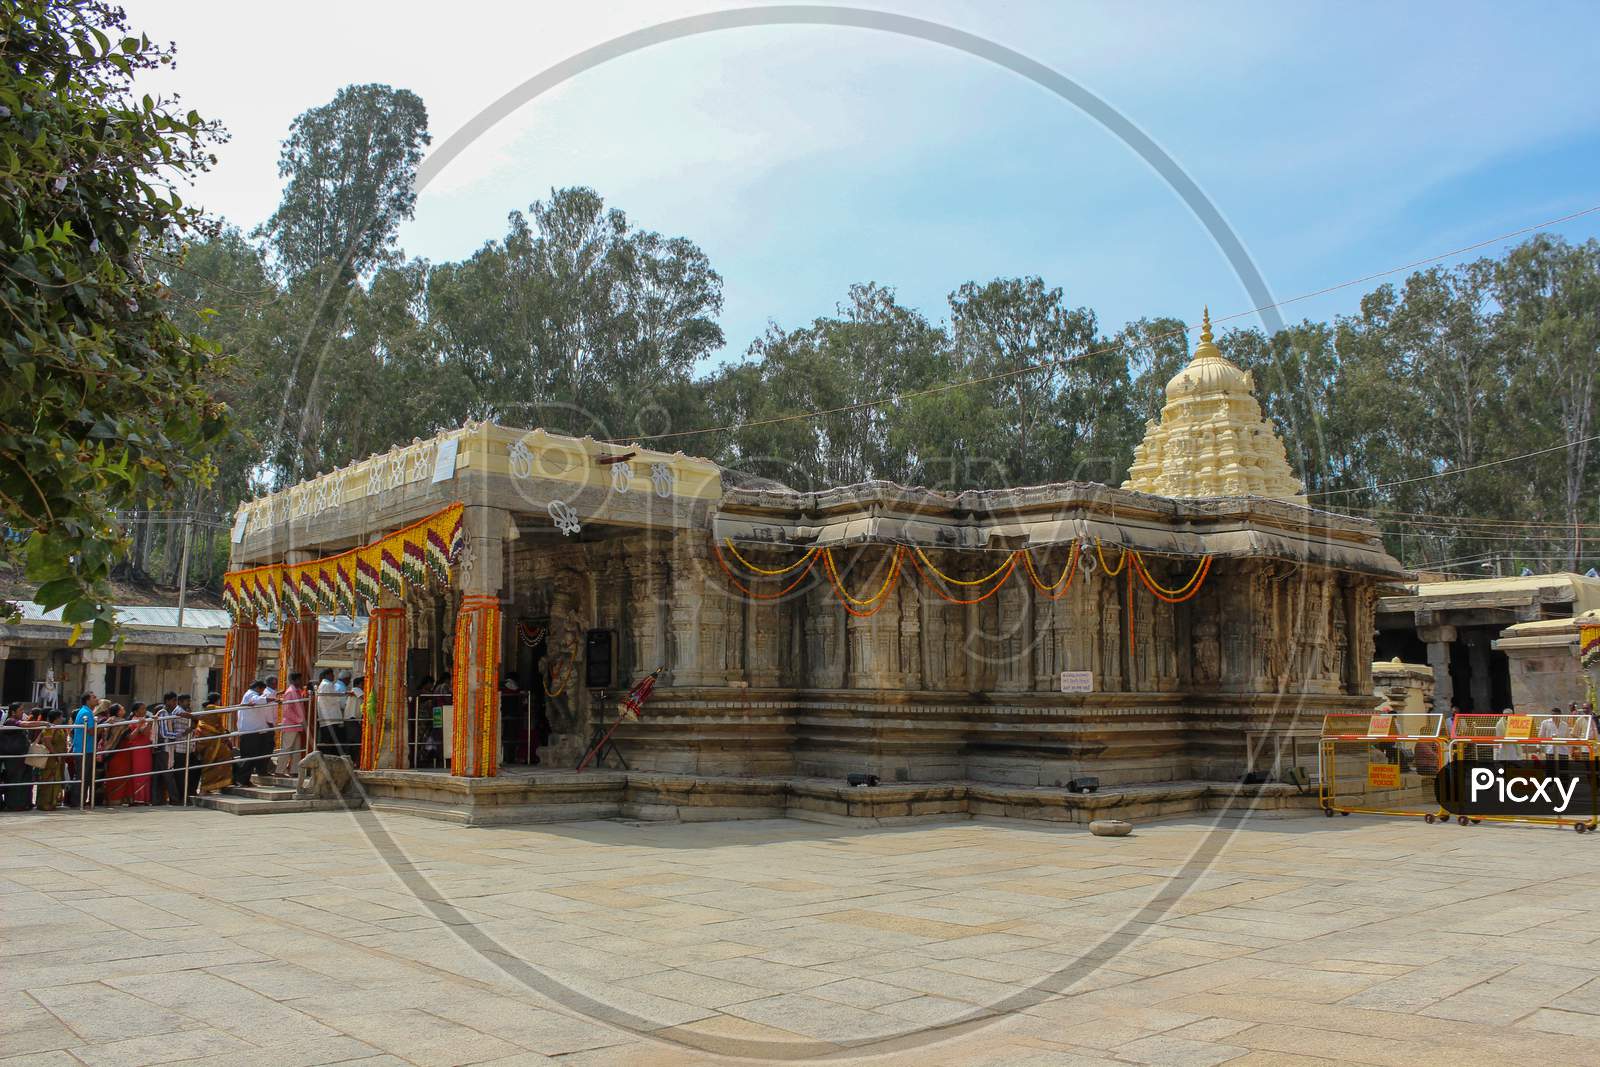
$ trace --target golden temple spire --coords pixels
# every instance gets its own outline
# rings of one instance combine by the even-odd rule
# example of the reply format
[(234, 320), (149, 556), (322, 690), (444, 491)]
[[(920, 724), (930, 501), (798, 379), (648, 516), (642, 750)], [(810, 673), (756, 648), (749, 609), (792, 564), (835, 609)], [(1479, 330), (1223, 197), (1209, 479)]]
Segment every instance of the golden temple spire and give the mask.
[(1196, 347), (1193, 356), (1194, 360), (1214, 358), (1221, 359), (1220, 349), (1215, 345), (1209, 313), (1209, 309), (1207, 305), (1203, 311), (1203, 317), (1199, 343)]

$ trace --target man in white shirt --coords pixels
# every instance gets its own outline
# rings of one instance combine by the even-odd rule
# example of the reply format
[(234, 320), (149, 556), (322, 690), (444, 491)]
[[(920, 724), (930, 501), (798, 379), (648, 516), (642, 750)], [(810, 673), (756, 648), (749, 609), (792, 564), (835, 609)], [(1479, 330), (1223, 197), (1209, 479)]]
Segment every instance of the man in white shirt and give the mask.
[(252, 683), (240, 699), (240, 708), (237, 714), (238, 743), (241, 762), (234, 764), (234, 780), (236, 785), (249, 785), (253, 774), (266, 775), (270, 773), (272, 756), (274, 749), (276, 718), (276, 693), (263, 681), (258, 679)]
[(365, 676), (360, 676), (352, 680), (347, 672), (340, 680), (346, 689), (345, 706), (345, 719), (343, 725), (343, 734), (346, 750), (353, 760), (358, 759), (361, 747), (363, 726), (366, 713), (365, 702)]
[(341, 735), (341, 725), (345, 716), (346, 688), (335, 679), (333, 671), (324, 669), (321, 674), (316, 690), (316, 712), (319, 748), (333, 754), (344, 755)]

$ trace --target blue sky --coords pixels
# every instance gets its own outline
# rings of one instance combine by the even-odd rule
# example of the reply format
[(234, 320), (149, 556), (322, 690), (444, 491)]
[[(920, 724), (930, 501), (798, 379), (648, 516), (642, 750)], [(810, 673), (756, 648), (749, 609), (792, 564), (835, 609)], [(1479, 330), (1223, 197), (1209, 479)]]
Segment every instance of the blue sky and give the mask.
[[(410, 256), (459, 259), (505, 230), (505, 215), (561, 185), (590, 184), (640, 226), (696, 240), (725, 279), (724, 358), (737, 358), (770, 321), (790, 328), (832, 311), (853, 281), (892, 285), (904, 301), (941, 320), (948, 292), (965, 280), (1036, 273), (1097, 312), (1107, 332), (1140, 315), (1232, 314), (1252, 303), (1205, 231), (1155, 174), (1102, 128), (1047, 92), (983, 61), (931, 44), (858, 29), (749, 28), (673, 43), (609, 62), (538, 98), (475, 143), (423, 193), (400, 242)], [(1387, 4), (961, 3), (870, 4), (949, 24), (1015, 49), (1081, 82), (1152, 136), (1220, 207), (1280, 299), (1600, 203), (1600, 124), (1592, 73), (1600, 10), (1596, 5)], [(248, 229), (272, 212), (278, 195), (276, 151), (291, 119), (350, 82), (379, 81), (416, 90), (428, 105), (436, 145), (504, 91), (585, 47), (666, 18), (735, 5), (730, 3), (417, 4), (356, 2), (223, 5), (176, 0), (126, 0), (133, 26), (179, 45), (180, 67), (162, 83), (182, 89), (187, 104), (226, 122), (234, 136), (194, 193), (202, 203)], [(1323, 318), (1354, 309), (1364, 286), (1285, 308), (1286, 319)], [(1598, 214), (1557, 228), (1574, 240), (1600, 233)]]

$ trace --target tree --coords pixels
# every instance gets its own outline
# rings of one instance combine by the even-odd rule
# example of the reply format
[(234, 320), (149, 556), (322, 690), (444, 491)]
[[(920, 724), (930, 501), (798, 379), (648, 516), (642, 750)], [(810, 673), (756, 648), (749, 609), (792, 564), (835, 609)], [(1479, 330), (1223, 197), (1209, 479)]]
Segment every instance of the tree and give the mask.
[(213, 468), (205, 449), (224, 431), (225, 409), (207, 389), (218, 360), (213, 347), (173, 323), (156, 270), (163, 241), (207, 229), (205, 216), (182, 202), (172, 185), (208, 167), (221, 129), (171, 99), (135, 98), (130, 85), (136, 73), (172, 63), (173, 53), (129, 32), (121, 12), (92, 0), (12, 0), (0, 44), (0, 296), (10, 322), (0, 337), (0, 357), (8, 387), (0, 398), (0, 515), (11, 529), (28, 532), (24, 552), (28, 577), (40, 584), (34, 599), (47, 608), (62, 607), (65, 621), (88, 627), (96, 644), (112, 637), (113, 614), (104, 585), (114, 559), (127, 547), (113, 520), (115, 509), (139, 506), (160, 488), (210, 480)]
[[(948, 424), (918, 417), (910, 403), (863, 405), (951, 380), (947, 335), (917, 312), (897, 303), (893, 290), (869, 283), (854, 285), (836, 314), (787, 333), (774, 325), (750, 346), (744, 363), (726, 367), (710, 381), (711, 407), (719, 424), (748, 424), (734, 433), (721, 458), (730, 465), (807, 490), (868, 480), (939, 482), (949, 455), (936, 431)], [(828, 412), (817, 418), (789, 418), (813, 412)]]
[(377, 83), (343, 87), (329, 104), (306, 111), (294, 120), (280, 154), (278, 176), (288, 180), (278, 209), (257, 232), (270, 242), (281, 268), (291, 277), (299, 277), (333, 264), (332, 288), (339, 289), (392, 258), (398, 226), (412, 215), (415, 203), (414, 176), (430, 138), (426, 108), (417, 94)]
[(1511, 385), (1519, 424), (1544, 428), (1542, 436), (1567, 447), (1542, 466), (1560, 471), (1554, 496), (1561, 501), (1561, 517), (1573, 528), (1565, 565), (1576, 571), (1582, 544), (1579, 525), (1589, 510), (1592, 458), (1600, 454), (1592, 440), (1600, 417), (1600, 244), (1592, 240), (1576, 248), (1557, 237), (1541, 234), (1520, 245), (1495, 267), (1494, 294), (1502, 310), (1504, 343), (1517, 355)]
[(1038, 276), (966, 283), (949, 297), (956, 372), (963, 378), (993, 379), (974, 387), (987, 396), (995, 417), (990, 422), (992, 442), (986, 450), (1006, 484), (1033, 484), (1061, 471), (1063, 454), (1071, 451), (1085, 420), (1079, 417), (1092, 405), (1073, 405), (1063, 391), (1079, 387), (1088, 376), (1074, 363), (1093, 347), (1096, 335), (1094, 314), (1086, 308), (1067, 308), (1060, 288), (1047, 288)]
[[(722, 281), (701, 249), (688, 240), (633, 228), (620, 210), (608, 209), (593, 189), (553, 189), (550, 199), (511, 215), (505, 239), (486, 245), (465, 262), (435, 267), (429, 279), (426, 311), (443, 360), (462, 376), (472, 399), (470, 415), (609, 439), (673, 431), (692, 425), (689, 381), (696, 364), (722, 344), (723, 334), (715, 319), (722, 306)], [(675, 441), (674, 447), (690, 448), (693, 442)]]
[(342, 88), (329, 104), (306, 111), (295, 119), (279, 156), (279, 176), (288, 180), (278, 209), (254, 234), (266, 239), (287, 282), (285, 297), (292, 306), (298, 334), (285, 348), (286, 365), (278, 376), (284, 386), (273, 406), (275, 417), (266, 440), (281, 480), (292, 482), (327, 469), (328, 457), (318, 454), (316, 441), (333, 410), (339, 386), (328, 378), (330, 360), (359, 280), (398, 258), (395, 242), (399, 225), (413, 213), (415, 171), (430, 140), (425, 105), (413, 92), (370, 83)]

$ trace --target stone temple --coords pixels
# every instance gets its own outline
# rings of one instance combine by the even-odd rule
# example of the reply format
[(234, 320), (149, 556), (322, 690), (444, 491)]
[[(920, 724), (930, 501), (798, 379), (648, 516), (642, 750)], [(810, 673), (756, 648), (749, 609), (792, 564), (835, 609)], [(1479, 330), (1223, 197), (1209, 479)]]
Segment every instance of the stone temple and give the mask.
[[(243, 505), (235, 523), (231, 580), (248, 584), (289, 566), (290, 581), (353, 581), (371, 608), (366, 633), (370, 700), (359, 776), (369, 803), (470, 822), (617, 814), (641, 818), (720, 818), (784, 813), (818, 818), (972, 812), (1077, 820), (1109, 806), (1142, 813), (1204, 809), (1246, 787), (1274, 797), (1292, 788), (1272, 783), (1296, 765), (1316, 772), (1315, 740), (1324, 712), (1371, 709), (1375, 601), (1379, 586), (1405, 576), (1370, 522), (1311, 508), (1252, 392), (1252, 377), (1220, 356), (1207, 322), (1191, 362), (1170, 382), (1160, 424), (1151, 424), (1122, 489), (1080, 482), (953, 494), (874, 481), (807, 493), (745, 477), (685, 454), (479, 423), (451, 430)], [(286, 631), (284, 663), (306, 667), (317, 623), (315, 592), (291, 620), (278, 596), (244, 600), (231, 642), (225, 698), (236, 698), (255, 670), (258, 614)], [(459, 533), (448, 564), (407, 563), (394, 531), (427, 529), (437, 547), (450, 538), (424, 523), (459, 504)], [(620, 758), (573, 773), (596, 730), (616, 721), (631, 685), (656, 671), (649, 700), (613, 734)], [(524, 700), (549, 727), (535, 769), (508, 763), (529, 755), (509, 742), (505, 708)], [(409, 697), (421, 676), (449, 674), (453, 684), (438, 713), (418, 714)], [(418, 767), (422, 733), (444, 766)], [(1100, 792), (1080, 797), (1068, 786), (1092, 776)], [(878, 785), (851, 790), (849, 774), (876, 775)], [(393, 543), (396, 566), (386, 569), (378, 547)]]

